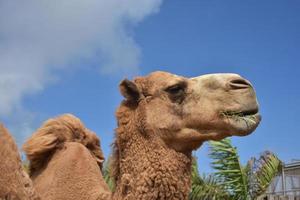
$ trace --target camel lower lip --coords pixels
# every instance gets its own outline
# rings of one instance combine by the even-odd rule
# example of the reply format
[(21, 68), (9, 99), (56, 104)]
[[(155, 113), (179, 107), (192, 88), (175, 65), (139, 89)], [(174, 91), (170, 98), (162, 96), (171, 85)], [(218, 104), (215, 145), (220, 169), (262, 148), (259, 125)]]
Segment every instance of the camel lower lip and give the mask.
[(257, 124), (255, 123), (259, 123), (261, 119), (261, 116), (258, 112), (254, 114), (249, 114), (233, 115), (226, 115), (227, 120), (228, 119), (232, 119), (236, 121), (243, 120), (244, 120)]
[(261, 116), (258, 112), (254, 114), (238, 115), (226, 115), (225, 120), (232, 129), (232, 131), (234, 135), (245, 135), (249, 134), (254, 131), (260, 122), (261, 120)]

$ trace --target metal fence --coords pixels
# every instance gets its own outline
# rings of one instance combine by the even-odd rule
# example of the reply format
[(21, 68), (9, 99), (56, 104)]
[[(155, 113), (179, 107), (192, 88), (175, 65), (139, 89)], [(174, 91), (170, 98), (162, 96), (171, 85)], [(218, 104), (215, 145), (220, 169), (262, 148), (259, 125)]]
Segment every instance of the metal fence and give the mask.
[(300, 162), (299, 160), (288, 164), (284, 164), (282, 170), (281, 174), (275, 178), (274, 179), (265, 194), (258, 199), (261, 200), (300, 200)]

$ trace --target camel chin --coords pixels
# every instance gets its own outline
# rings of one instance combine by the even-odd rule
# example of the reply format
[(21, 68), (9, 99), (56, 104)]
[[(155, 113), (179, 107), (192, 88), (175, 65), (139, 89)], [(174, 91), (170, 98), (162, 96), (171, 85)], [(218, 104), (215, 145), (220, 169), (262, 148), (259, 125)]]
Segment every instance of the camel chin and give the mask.
[(180, 138), (186, 138), (190, 137), (189, 142), (195, 145), (188, 145), (190, 148), (193, 147), (192, 149), (195, 150), (201, 147), (202, 143), (208, 140), (220, 140), (230, 136), (246, 136), (250, 134), (255, 131), (259, 124), (261, 120), (261, 116), (257, 109), (257, 111), (249, 113), (250, 112), (241, 112), (245, 114), (233, 115), (226, 115), (222, 114), (219, 118), (215, 124), (215, 127), (222, 127), (218, 129), (218, 128), (210, 130), (204, 130), (200, 128), (192, 129), (185, 129), (179, 133), (182, 134)]
[(261, 114), (256, 111), (250, 113), (247, 111), (243, 112), (240, 113), (242, 114), (237, 115), (225, 115), (223, 118), (223, 119), (228, 127), (231, 129), (231, 134), (229, 135), (236, 136), (245, 136), (251, 134), (258, 126), (261, 120)]

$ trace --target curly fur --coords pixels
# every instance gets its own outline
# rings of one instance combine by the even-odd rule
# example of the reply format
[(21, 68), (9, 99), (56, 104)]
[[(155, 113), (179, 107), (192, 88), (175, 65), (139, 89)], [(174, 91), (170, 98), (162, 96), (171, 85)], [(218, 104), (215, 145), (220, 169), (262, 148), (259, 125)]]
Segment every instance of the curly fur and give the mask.
[(7, 129), (0, 123), (0, 170), (1, 174), (0, 183), (0, 199), (11, 199), (34, 200), (38, 200), (40, 199), (34, 190), (32, 182), (24, 170), (23, 171), (20, 155), (19, 155), (17, 146), (12, 137), (9, 133)]
[(102, 164), (104, 160), (104, 157), (100, 146), (100, 142), (95, 133), (84, 127), (83, 123), (78, 118), (73, 115), (69, 114), (65, 114), (60, 116), (46, 121), (27, 141), (23, 146), (23, 150), (24, 150), (30, 162), (29, 168), (30, 170), (30, 175), (32, 175), (36, 172), (40, 170), (48, 161), (56, 150), (62, 148), (63, 143), (68, 142), (77, 142), (83, 144), (92, 154), (99, 164), (100, 168), (102, 168)]
[(116, 190), (113, 195), (113, 199), (118, 200), (137, 200), (175, 199), (182, 200), (187, 199), (190, 187), (191, 159), (191, 155), (178, 152), (165, 146), (159, 137), (157, 133), (153, 133), (147, 126), (145, 120), (146, 116), (144, 110), (145, 102), (141, 101), (138, 105), (132, 102), (124, 101), (118, 109), (116, 114), (118, 121), (118, 127), (116, 130), (116, 137), (113, 146), (113, 154), (111, 162), (111, 175), (114, 179), (116, 184)]

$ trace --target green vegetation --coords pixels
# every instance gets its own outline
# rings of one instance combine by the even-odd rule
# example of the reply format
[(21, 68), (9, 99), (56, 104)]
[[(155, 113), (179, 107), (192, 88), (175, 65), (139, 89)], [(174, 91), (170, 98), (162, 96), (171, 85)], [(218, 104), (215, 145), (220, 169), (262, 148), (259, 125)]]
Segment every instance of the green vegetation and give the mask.
[(25, 172), (28, 174), (30, 173), (29, 166), (29, 161), (27, 160), (23, 161), (22, 162), (22, 166)]
[[(281, 166), (281, 162), (276, 155), (268, 151), (263, 152), (258, 159), (254, 158), (254, 157), (249, 160), (245, 166), (241, 165), (237, 149), (237, 148), (233, 146), (230, 139), (226, 139), (219, 141), (212, 141), (209, 143), (210, 147), (210, 152), (209, 156), (212, 160), (211, 165), (215, 172), (208, 175), (199, 175), (197, 161), (194, 157), (192, 168), (192, 185), (189, 197), (190, 200), (255, 200), (259, 196), (265, 192), (274, 177), (280, 172)], [(105, 180), (112, 191), (115, 189), (115, 185), (110, 175), (109, 161), (105, 163), (103, 170), (103, 175)]]
[(102, 173), (105, 181), (112, 192), (115, 190), (115, 184), (113, 178), (111, 177), (110, 168), (110, 157), (104, 164), (103, 166)]
[(189, 195), (189, 199), (192, 200), (216, 200), (220, 199), (225, 200), (229, 200), (229, 195), (225, 189), (220, 185), (219, 185), (215, 175), (214, 174), (208, 175), (203, 174), (205, 175), (199, 176), (197, 161), (194, 157), (192, 167), (192, 186), (191, 191)]
[(194, 161), (192, 175), (192, 189), (190, 195), (190, 200), (244, 200), (253, 200), (265, 192), (272, 180), (277, 174), (281, 168), (281, 161), (273, 153), (266, 151), (257, 159), (252, 157), (244, 167), (240, 162), (239, 157), (236, 147), (232, 146), (231, 139), (225, 139), (221, 141), (210, 141), (210, 153), (209, 155), (212, 160), (211, 165), (215, 171), (212, 175), (200, 177), (197, 168), (196, 160)]

